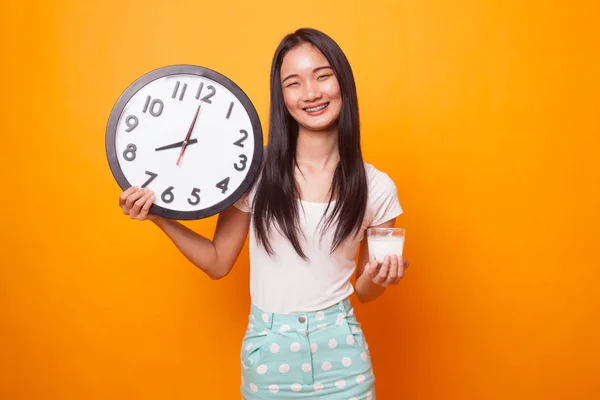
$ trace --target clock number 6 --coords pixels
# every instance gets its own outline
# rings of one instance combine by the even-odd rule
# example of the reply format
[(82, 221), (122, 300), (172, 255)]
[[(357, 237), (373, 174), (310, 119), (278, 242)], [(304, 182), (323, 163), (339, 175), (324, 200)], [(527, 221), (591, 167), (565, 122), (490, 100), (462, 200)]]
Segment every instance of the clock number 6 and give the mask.
[(174, 195), (172, 191), (174, 188), (173, 186), (169, 186), (161, 195), (161, 199), (166, 203), (171, 203), (174, 199)]
[(239, 155), (241, 166), (238, 166), (238, 163), (234, 163), (234, 168), (238, 171), (242, 171), (246, 168), (247, 156), (243, 154), (241, 154)]

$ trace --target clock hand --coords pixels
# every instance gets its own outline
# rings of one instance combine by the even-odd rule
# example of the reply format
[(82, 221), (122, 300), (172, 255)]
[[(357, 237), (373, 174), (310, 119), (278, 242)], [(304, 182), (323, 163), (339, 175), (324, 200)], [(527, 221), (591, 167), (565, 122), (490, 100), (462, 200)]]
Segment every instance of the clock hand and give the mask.
[(179, 163), (184, 152), (186, 148), (193, 129), (196, 122), (197, 117), (201, 107), (201, 104), (199, 104), (193, 120), (186, 136), (183, 142), (182, 148), (180, 152), (179, 156), (177, 160), (176, 165), (179, 165)]
[[(182, 147), (184, 142), (182, 141), (180, 142), (179, 142), (171, 144), (156, 148), (155, 151), (158, 151)], [(195, 139), (195, 138), (188, 141), (188, 145), (194, 144), (198, 142), (198, 139)]]

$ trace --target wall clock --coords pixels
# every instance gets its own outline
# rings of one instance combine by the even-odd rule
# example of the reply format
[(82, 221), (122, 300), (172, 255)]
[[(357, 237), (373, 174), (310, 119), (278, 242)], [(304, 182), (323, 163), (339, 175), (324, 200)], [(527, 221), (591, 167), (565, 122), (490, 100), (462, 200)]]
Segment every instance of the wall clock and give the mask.
[(247, 191), (256, 177), (262, 157), (263, 137), (260, 121), (254, 106), (242, 89), (229, 78), (211, 69), (194, 65), (170, 65), (150, 71), (137, 79), (121, 94), (110, 113), (106, 133), (106, 152), (111, 172), (123, 191), (133, 185), (151, 189), (156, 195), (150, 213), (173, 219), (189, 220), (209, 217), (229, 207)]

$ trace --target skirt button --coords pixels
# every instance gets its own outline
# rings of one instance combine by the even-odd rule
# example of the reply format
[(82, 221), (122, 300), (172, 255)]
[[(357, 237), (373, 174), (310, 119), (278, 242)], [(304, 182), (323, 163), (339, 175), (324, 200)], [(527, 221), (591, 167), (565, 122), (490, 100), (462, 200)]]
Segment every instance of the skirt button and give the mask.
[(306, 317), (302, 316), (301, 315), (298, 319), (299, 322), (301, 323), (305, 323), (306, 321)]

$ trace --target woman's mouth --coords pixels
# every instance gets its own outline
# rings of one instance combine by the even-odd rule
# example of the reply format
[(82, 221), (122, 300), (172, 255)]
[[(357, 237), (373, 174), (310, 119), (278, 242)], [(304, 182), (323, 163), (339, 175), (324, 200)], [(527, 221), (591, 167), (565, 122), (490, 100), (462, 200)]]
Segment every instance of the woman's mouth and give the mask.
[(313, 116), (319, 115), (323, 113), (326, 108), (328, 107), (329, 103), (325, 103), (314, 107), (308, 107), (303, 109), (304, 111)]

